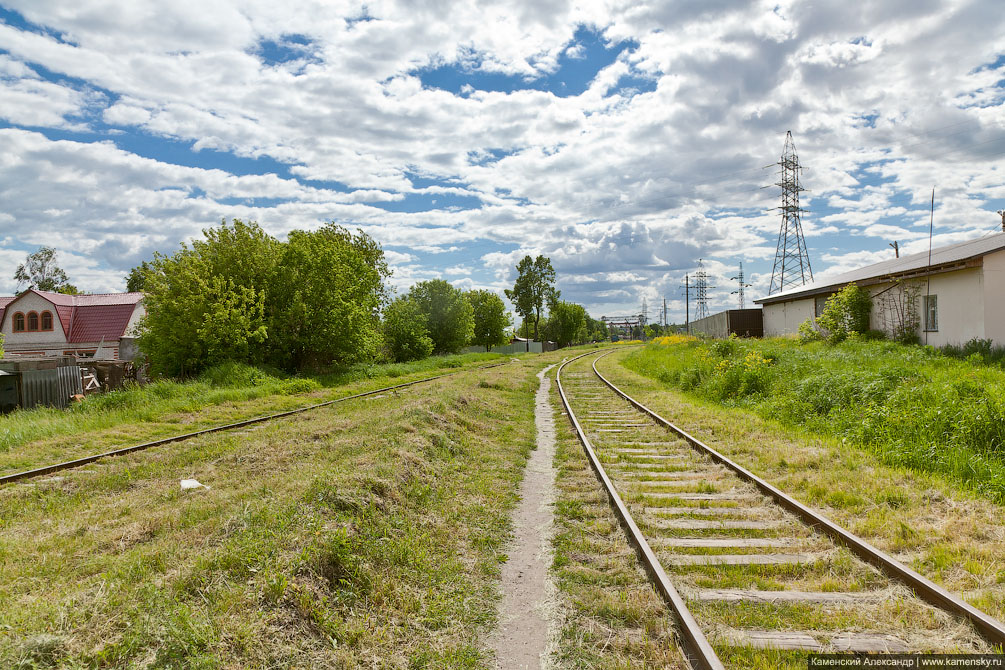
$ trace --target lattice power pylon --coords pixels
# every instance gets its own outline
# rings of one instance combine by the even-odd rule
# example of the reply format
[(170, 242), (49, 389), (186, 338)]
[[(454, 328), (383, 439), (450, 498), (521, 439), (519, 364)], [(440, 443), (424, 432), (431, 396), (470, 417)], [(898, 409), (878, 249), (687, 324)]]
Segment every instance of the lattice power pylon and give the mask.
[(769, 291), (769, 295), (780, 292), (792, 286), (801, 285), (813, 281), (812, 271), (801, 224), (800, 215), (803, 211), (799, 205), (799, 192), (803, 190), (800, 185), (799, 180), (801, 169), (793, 142), (791, 131), (788, 130), (781, 159), (777, 164), (781, 167), (781, 181), (776, 184), (782, 188), (782, 220), (777, 244), (777, 248)]
[(738, 281), (738, 290), (731, 291), (731, 295), (738, 294), (739, 300), (739, 309), (745, 309), (745, 289), (750, 287), (753, 285), (745, 282), (745, 277), (741, 261), (739, 267), (739, 272), (737, 276), (731, 277), (731, 281)]
[(702, 260), (699, 258), (698, 268), (694, 276), (694, 288), (696, 296), (695, 303), (695, 320), (701, 319), (709, 316), (708, 307), (708, 299), (707, 295), (708, 289), (716, 287), (708, 285), (708, 276), (703, 266)]

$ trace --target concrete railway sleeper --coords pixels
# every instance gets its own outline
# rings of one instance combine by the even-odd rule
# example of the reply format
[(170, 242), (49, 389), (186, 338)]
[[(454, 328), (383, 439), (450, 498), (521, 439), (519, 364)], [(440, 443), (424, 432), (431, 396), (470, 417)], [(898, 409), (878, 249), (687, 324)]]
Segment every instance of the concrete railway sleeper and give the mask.
[(127, 454), (194, 438), (208, 434), (233, 430), (278, 419), (361, 398), (371, 396), (449, 377), (464, 372), (488, 369), (505, 365), (507, 361), (443, 374), (385, 387), (303, 407), (196, 431), (129, 446), (25, 471), (0, 476), (0, 486), (39, 477), (61, 471), (83, 466), (105, 458)]
[(631, 398), (600, 374), (595, 363), (609, 353), (588, 353), (565, 362), (557, 372), (557, 385), (565, 408), (591, 463), (647, 572), (675, 615), (683, 649), (694, 668), (746, 667), (752, 656), (771, 654), (769, 663), (805, 668), (805, 655), (811, 652), (989, 653), (1005, 644), (1005, 625), (973, 607), (792, 498)]

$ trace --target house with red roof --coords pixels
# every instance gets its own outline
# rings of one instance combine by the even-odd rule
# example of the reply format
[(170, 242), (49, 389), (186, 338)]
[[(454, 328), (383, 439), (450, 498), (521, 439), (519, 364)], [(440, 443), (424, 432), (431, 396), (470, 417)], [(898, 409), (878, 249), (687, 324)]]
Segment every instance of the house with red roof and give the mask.
[(30, 289), (15, 297), (0, 297), (0, 331), (4, 335), (3, 349), (6, 356), (47, 356), (68, 355), (99, 360), (130, 360), (135, 354), (133, 343), (139, 319), (145, 314), (142, 293), (131, 293), (68, 295)]

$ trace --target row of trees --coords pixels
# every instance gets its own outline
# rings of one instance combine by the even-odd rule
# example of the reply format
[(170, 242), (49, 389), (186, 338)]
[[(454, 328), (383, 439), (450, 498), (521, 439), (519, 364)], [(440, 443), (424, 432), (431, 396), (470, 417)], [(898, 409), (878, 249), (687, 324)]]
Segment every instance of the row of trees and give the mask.
[(129, 278), (129, 289), (144, 291), (146, 312), (139, 341), (140, 348), (149, 358), (156, 371), (170, 375), (188, 374), (225, 360), (265, 363), (288, 369), (339, 362), (349, 364), (374, 358), (382, 346), (377, 315), (386, 298), (385, 279), (390, 274), (380, 246), (368, 236), (330, 223), (315, 231), (292, 231), (283, 243), (264, 232), (257, 224), (236, 221), (203, 231), (206, 238), (185, 246), (172, 256), (156, 254), (153, 260), (134, 269)]
[(142, 323), (139, 344), (157, 372), (168, 375), (186, 375), (226, 360), (272, 365), (285, 369), (351, 364), (385, 357), (400, 361), (422, 358), (434, 353), (453, 353), (470, 344), (489, 347), (507, 342), (509, 319), (502, 299), (488, 290), (462, 292), (443, 280), (420, 281), (406, 294), (391, 301), (384, 281), (391, 274), (378, 243), (361, 231), (355, 233), (331, 223), (315, 231), (293, 231), (282, 243), (254, 224), (235, 220), (204, 231), (204, 237), (170, 256), (158, 254), (129, 273), (127, 289), (144, 292), (147, 315)]
[[(189, 374), (228, 360), (293, 369), (362, 362), (382, 357), (400, 361), (420, 359), (432, 354), (453, 353), (471, 344), (490, 349), (509, 341), (510, 316), (501, 297), (488, 290), (461, 291), (442, 279), (418, 282), (404, 295), (391, 300), (384, 282), (390, 274), (381, 247), (363, 231), (353, 232), (332, 223), (314, 231), (293, 231), (283, 243), (255, 224), (234, 220), (203, 231), (204, 238), (183, 246), (173, 255), (159, 254), (130, 271), (126, 290), (145, 292), (146, 316), (141, 325), (139, 344), (157, 373), (174, 376)], [(555, 274), (548, 257), (524, 257), (517, 266), (518, 277), (512, 290), (505, 291), (522, 318), (524, 335), (551, 340), (562, 346), (607, 337), (603, 324), (590, 318), (581, 305), (562, 301), (554, 286)], [(43, 246), (15, 270), (15, 279), (25, 288), (70, 293), (78, 292), (56, 261), (56, 250)]]
[(508, 341), (507, 330), (510, 320), (502, 300), (492, 292), (484, 290), (460, 291), (444, 280), (437, 279), (418, 283), (406, 294), (393, 301), (385, 310), (383, 329), (390, 354), (397, 362), (420, 359), (434, 353), (452, 353), (469, 344), (485, 347), (487, 352), (492, 346), (504, 344)]

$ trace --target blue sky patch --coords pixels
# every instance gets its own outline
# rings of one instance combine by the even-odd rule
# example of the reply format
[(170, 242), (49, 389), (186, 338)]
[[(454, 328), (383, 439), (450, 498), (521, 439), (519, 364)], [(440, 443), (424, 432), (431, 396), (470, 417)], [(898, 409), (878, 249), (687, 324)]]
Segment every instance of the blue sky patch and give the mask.
[(510, 93), (521, 90), (548, 91), (559, 97), (577, 96), (585, 92), (598, 73), (611, 64), (627, 49), (637, 48), (637, 43), (628, 40), (613, 45), (605, 43), (600, 32), (581, 26), (575, 33), (573, 39), (558, 59), (558, 68), (552, 73), (543, 73), (533, 78), (483, 70), (483, 60), (476, 51), (471, 53), (471, 58), (464, 63), (451, 63), (411, 73), (418, 75), (424, 86), (448, 91), (457, 95), (465, 94), (468, 86), (473, 90)]

